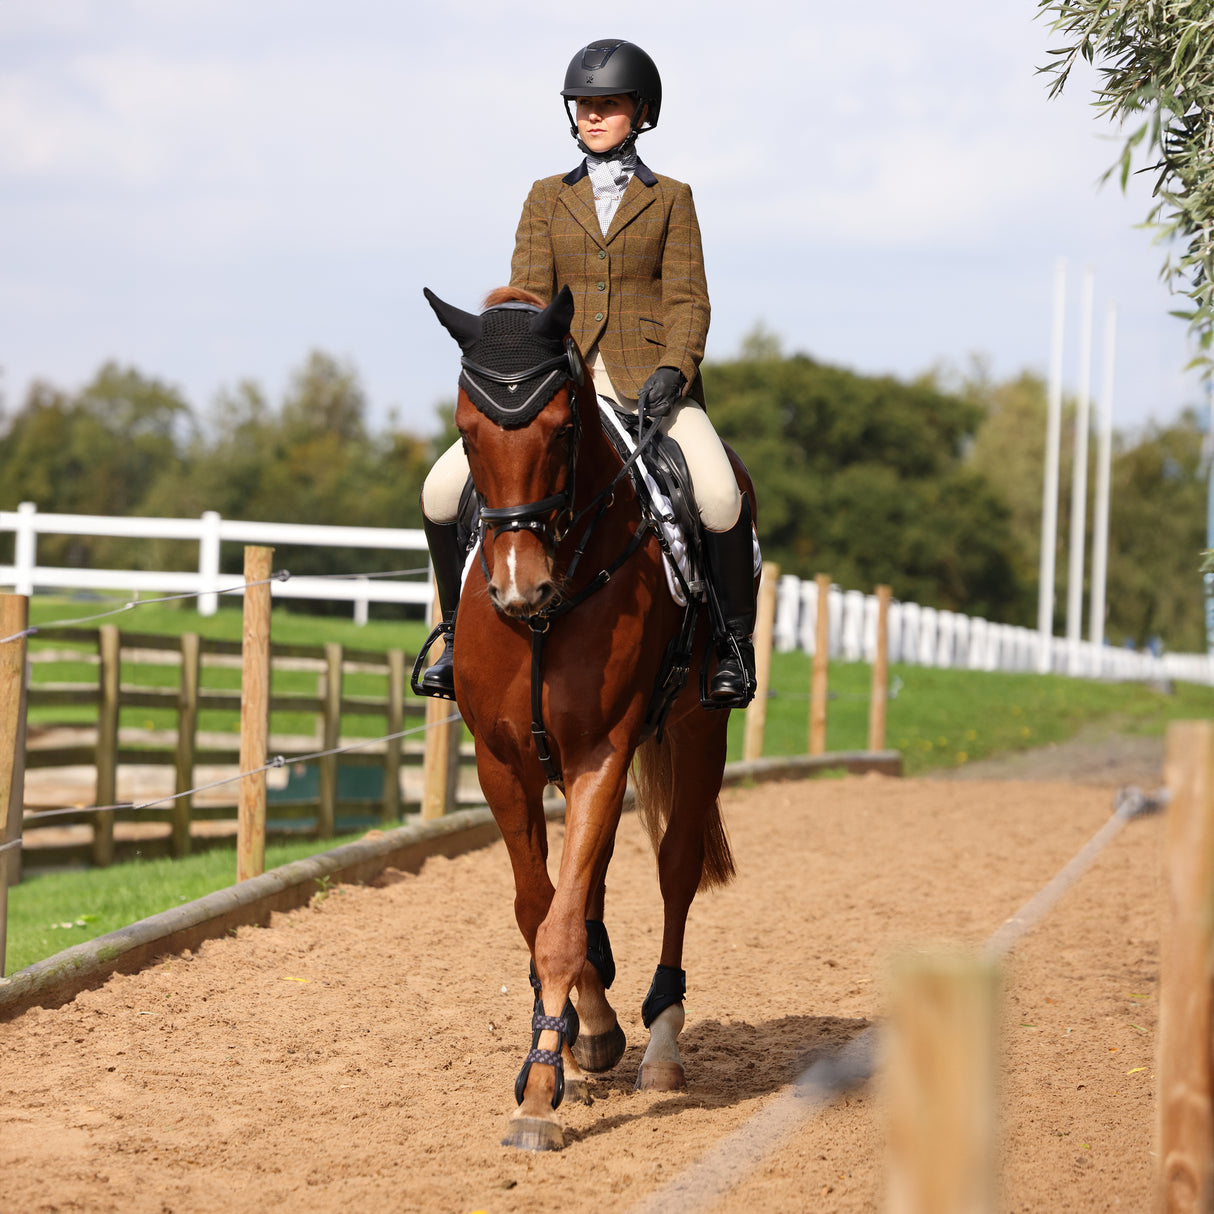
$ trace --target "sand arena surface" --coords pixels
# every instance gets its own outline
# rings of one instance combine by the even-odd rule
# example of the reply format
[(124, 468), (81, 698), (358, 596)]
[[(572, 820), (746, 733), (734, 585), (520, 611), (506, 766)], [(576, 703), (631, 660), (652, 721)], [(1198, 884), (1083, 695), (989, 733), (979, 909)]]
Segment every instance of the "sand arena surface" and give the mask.
[[(1086, 784), (1026, 780), (899, 781), (873, 777), (769, 785), (727, 794), (724, 805), (741, 876), (728, 890), (697, 899), (689, 919), (687, 1024), (682, 1041), (690, 1088), (686, 1094), (636, 1094), (632, 1089), (645, 1039), (639, 1008), (655, 964), (661, 919), (654, 861), (634, 814), (624, 816), (609, 880), (607, 918), (620, 971), (611, 994), (630, 1044), (618, 1069), (593, 1081), (593, 1106), (564, 1105), (565, 1151), (532, 1156), (497, 1146), (529, 1035), (527, 956), (513, 920), (510, 870), (501, 845), (452, 860), (430, 860), (416, 878), (392, 873), (380, 888), (341, 887), (306, 908), (83, 994), (61, 1010), (35, 1010), (0, 1026), (0, 1207), (9, 1212), (378, 1211), (629, 1211), (759, 1111), (814, 1058), (836, 1048), (881, 1014), (884, 959), (914, 942), (983, 940), (1048, 880), (1110, 816), (1113, 785), (1128, 774), (1104, 763)], [(1002, 1047), (1003, 1211), (1150, 1209), (1153, 1156), (1160, 821), (1133, 821), (1006, 965)], [(757, 1214), (787, 1210), (864, 1211), (882, 1208), (884, 1170), (880, 1096), (868, 1089), (811, 1117), (713, 1208)], [(1158, 784), (1158, 768), (1150, 754), (1138, 782)]]

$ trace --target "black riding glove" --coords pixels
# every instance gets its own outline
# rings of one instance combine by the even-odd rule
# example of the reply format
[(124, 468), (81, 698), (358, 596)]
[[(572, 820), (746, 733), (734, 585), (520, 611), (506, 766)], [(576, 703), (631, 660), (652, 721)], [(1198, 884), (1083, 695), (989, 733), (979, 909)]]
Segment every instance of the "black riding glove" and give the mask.
[(681, 397), (687, 382), (686, 377), (676, 368), (662, 365), (646, 380), (640, 391), (638, 399), (639, 409), (651, 418), (659, 418), (668, 414), (671, 408)]

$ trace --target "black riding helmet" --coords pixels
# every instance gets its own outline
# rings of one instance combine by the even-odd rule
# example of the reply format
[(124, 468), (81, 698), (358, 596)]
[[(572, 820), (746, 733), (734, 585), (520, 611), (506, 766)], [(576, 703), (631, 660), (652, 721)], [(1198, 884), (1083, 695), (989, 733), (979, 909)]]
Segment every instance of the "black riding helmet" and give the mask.
[[(571, 133), (583, 153), (597, 155), (580, 140), (575, 116), (570, 106), (570, 98), (624, 94), (634, 96), (636, 102), (630, 134), (613, 152), (622, 153), (630, 149), (641, 132), (656, 127), (662, 99), (661, 77), (651, 57), (634, 43), (616, 39), (594, 41), (577, 52), (567, 68), (562, 96), (571, 125)], [(646, 106), (643, 123), (637, 120)]]

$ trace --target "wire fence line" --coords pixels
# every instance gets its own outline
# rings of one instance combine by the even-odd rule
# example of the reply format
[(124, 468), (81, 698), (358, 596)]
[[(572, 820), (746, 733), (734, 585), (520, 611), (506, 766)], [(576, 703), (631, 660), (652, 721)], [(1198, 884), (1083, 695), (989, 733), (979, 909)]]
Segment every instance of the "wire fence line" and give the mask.
[[(283, 755), (277, 755), (261, 766), (185, 790), (140, 802), (129, 801), (100, 806), (69, 807), (37, 811), (24, 815), (23, 826), (36, 827), (47, 819), (85, 814), (96, 814), (119, 811), (136, 812), (159, 807), (185, 797), (236, 782), (244, 778), (291, 764), (314, 762), (327, 757), (336, 756), (421, 733), (462, 720), (461, 714), (457, 711), (441, 719), (371, 739), (366, 739), (346, 745), (287, 758)], [(0, 853), (21, 846), (23, 840), (17, 839), (0, 846)]]
[[(629, 1214), (702, 1214), (738, 1185), (767, 1157), (777, 1151), (806, 1120), (821, 1113), (833, 1100), (866, 1084), (876, 1072), (880, 1041), (880, 1026), (872, 1023), (836, 1053), (813, 1062), (779, 1096), (737, 1130), (719, 1142), (696, 1163), (633, 1207)], [(1165, 788), (1150, 794), (1131, 786), (1118, 791), (1113, 815), (1058, 873), (987, 939), (980, 953), (991, 962), (1002, 958), (1028, 933), (1036, 927), (1064, 894), (1083, 876), (1129, 821), (1164, 810), (1171, 797)]]
[[(192, 591), (146, 599), (127, 600), (119, 607), (78, 618), (58, 620), (29, 627), (7, 637), (0, 637), (0, 644), (11, 643), (37, 634), (40, 630), (83, 625), (120, 614), (139, 607), (202, 597), (203, 593), (220, 595), (241, 593), (248, 589), (277, 581), (286, 583), (292, 576), (289, 570), (283, 569), (274, 572), (270, 578), (246, 582), (212, 591)], [(311, 580), (356, 580), (408, 576), (429, 573), (429, 565), (407, 569), (358, 573), (308, 574)]]

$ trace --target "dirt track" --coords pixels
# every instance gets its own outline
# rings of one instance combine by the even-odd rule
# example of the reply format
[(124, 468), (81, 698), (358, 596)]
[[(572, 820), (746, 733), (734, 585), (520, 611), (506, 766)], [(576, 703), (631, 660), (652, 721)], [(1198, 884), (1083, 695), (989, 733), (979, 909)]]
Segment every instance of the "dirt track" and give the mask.
[[(509, 868), (499, 846), (372, 888), (341, 888), (309, 908), (87, 993), (59, 1011), (36, 1010), (0, 1027), (0, 1173), (4, 1211), (485, 1211), (628, 1210), (755, 1114), (816, 1055), (836, 1047), (880, 1014), (882, 959), (915, 941), (983, 939), (1060, 868), (1110, 814), (1112, 782), (1158, 783), (1154, 752), (1139, 759), (1139, 773), (1101, 765), (1089, 783), (848, 779), (768, 786), (727, 795), (726, 810), (741, 875), (736, 885), (693, 906), (686, 959), (689, 981), (684, 1049), (691, 1090), (684, 1096), (632, 1092), (643, 1040), (638, 1009), (655, 962), (660, 906), (652, 857), (632, 814), (624, 819), (609, 882), (608, 918), (620, 971), (612, 993), (630, 1042), (623, 1064), (594, 1084), (595, 1104), (563, 1108), (569, 1144), (561, 1154), (530, 1156), (497, 1146), (528, 1035), (527, 959), (512, 918)], [(1133, 822), (1042, 926), (1022, 943), (1007, 966), (1003, 1081), (1004, 1209), (1018, 1211), (1150, 1208), (1158, 919), (1158, 821)], [(745, 1177), (718, 1208), (758, 1214), (799, 1209), (859, 1211), (881, 1208), (882, 1170), (880, 1103), (864, 1092), (806, 1121), (782, 1150)]]

